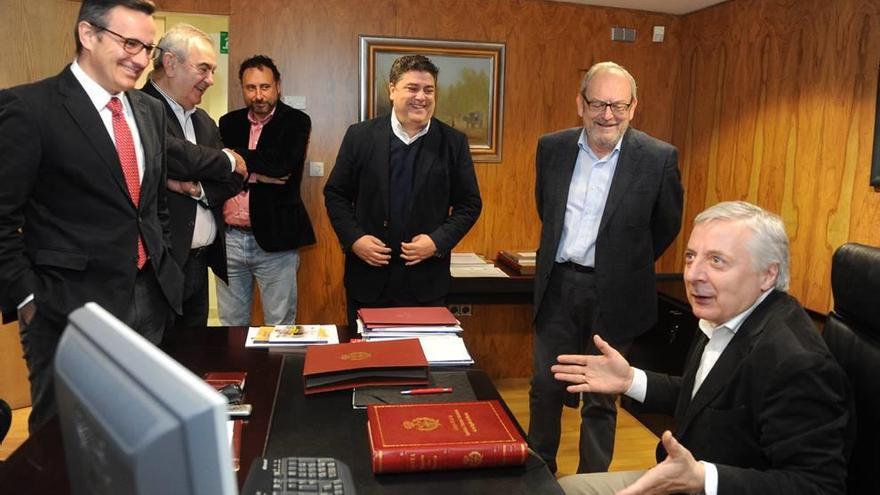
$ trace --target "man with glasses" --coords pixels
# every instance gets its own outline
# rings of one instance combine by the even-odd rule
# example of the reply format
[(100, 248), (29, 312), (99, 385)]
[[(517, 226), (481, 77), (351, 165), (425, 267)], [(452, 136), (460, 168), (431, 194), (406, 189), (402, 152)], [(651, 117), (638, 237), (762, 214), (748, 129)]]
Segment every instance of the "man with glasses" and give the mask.
[(132, 89), (149, 62), (155, 35), (152, 2), (141, 0), (84, 0), (75, 27), (76, 59), (57, 76), (0, 92), (0, 232), (0, 304), (5, 310), (17, 309), (21, 340), (29, 371), (33, 407), (28, 424), (32, 433), (56, 412), (51, 374), (54, 354), (69, 312), (89, 301), (94, 300), (152, 342), (159, 343), (173, 310), (180, 311), (182, 276), (168, 249), (170, 238), (166, 197), (165, 115), (159, 102)]
[[(533, 356), (534, 372), (531, 384), (529, 442), (555, 473), (560, 434), (562, 406), (578, 407), (579, 395), (567, 393), (564, 385), (554, 379), (550, 369), (560, 354), (598, 354), (591, 335), (599, 334), (624, 354), (634, 338), (654, 326), (657, 316), (654, 262), (674, 240), (680, 229), (683, 198), (676, 148), (628, 126), (638, 105), (635, 79), (622, 67), (610, 61), (593, 65), (584, 76), (575, 102), (584, 126), (560, 131), (542, 137), (538, 144), (536, 160), (536, 204), (542, 227), (534, 289), (535, 333)], [(583, 394), (578, 473), (607, 471), (612, 457), (617, 414), (614, 395)]]
[(177, 321), (177, 326), (203, 326), (207, 324), (208, 310), (208, 265), (222, 281), (227, 281), (227, 271), (223, 203), (239, 192), (247, 172), (242, 157), (230, 149), (223, 150), (219, 129), (207, 112), (197, 107), (205, 91), (214, 84), (213, 74), (217, 66), (217, 56), (213, 41), (206, 33), (188, 24), (178, 24), (167, 31), (159, 42), (153, 71), (143, 91), (162, 102), (167, 116), (168, 166), (168, 205), (171, 216), (172, 253), (184, 272), (182, 315)]

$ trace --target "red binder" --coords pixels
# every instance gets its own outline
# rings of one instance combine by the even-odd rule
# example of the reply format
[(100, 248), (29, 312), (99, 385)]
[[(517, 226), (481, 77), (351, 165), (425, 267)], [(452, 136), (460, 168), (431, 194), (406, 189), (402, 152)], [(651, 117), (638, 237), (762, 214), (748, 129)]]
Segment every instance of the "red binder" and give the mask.
[(404, 339), (372, 342), (356, 342), (309, 347), (306, 352), (303, 374), (305, 395), (321, 392), (374, 385), (428, 385), (428, 363), (418, 339)]
[(378, 327), (392, 325), (455, 325), (459, 323), (446, 306), (439, 306), (435, 307), (406, 307), (384, 308), (362, 308), (358, 310), (359, 317), (367, 327)]

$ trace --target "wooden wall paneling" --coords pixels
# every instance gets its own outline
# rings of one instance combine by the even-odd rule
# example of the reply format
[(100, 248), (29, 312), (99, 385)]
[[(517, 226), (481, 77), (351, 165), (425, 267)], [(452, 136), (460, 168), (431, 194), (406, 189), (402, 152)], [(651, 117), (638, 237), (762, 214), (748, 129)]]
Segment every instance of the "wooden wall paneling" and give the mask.
[(532, 304), (481, 304), (472, 306), (472, 316), (459, 316), (463, 328), (462, 337), (478, 368), (483, 369), (492, 378), (527, 378), (532, 376), (532, 356), (533, 334), (531, 326)]
[(0, 88), (5, 88), (42, 79), (57, 74), (62, 68), (73, 60), (75, 53), (73, 30), (80, 3), (68, 0), (45, 0), (38, 2), (23, 0), (0, 0), (0, 10), (4, 17), (0, 21), (0, 46), (5, 47), (6, 53), (0, 60)]
[[(493, 255), (500, 249), (536, 248), (540, 227), (534, 207), (534, 154), (538, 137), (550, 131), (580, 125), (574, 101), (581, 71), (596, 61), (613, 59), (628, 67), (640, 83), (640, 103), (634, 125), (667, 141), (673, 134), (673, 106), (679, 57), (679, 18), (672, 16), (536, 0), (441, 0), (415, 4), (398, 0), (375, 0), (368, 4), (343, 0), (266, 1), (256, 4), (242, 0), (230, 1), (230, 71), (234, 73), (241, 60), (257, 52), (273, 56), (281, 69), (284, 94), (306, 96), (313, 128), (308, 159), (325, 162), (325, 172), (329, 174), (347, 126), (357, 121), (358, 61), (358, 35), (368, 35), (505, 42), (507, 46), (502, 163), (475, 165), (484, 203), (482, 217), (456, 250)], [(322, 190), (326, 178), (304, 177), (303, 198), (315, 226), (318, 244), (303, 250), (299, 282), (299, 320), (338, 323), (344, 322), (343, 257), (324, 210)], [(638, 29), (638, 40), (631, 44), (610, 42), (610, 28), (617, 24)], [(667, 26), (666, 43), (650, 43), (651, 28), (654, 24)], [(243, 104), (236, 83), (231, 86), (230, 109)], [(678, 271), (680, 264), (666, 261), (667, 271)]]
[(14, 409), (30, 406), (31, 402), (27, 368), (20, 342), (17, 322), (0, 325), (0, 399), (4, 400)]
[(861, 0), (787, 2), (783, 0), (735, 0), (683, 17), (682, 68), (677, 93), (687, 104), (673, 107), (676, 114), (673, 142), (681, 147), (687, 188), (685, 240), (694, 214), (720, 200), (742, 199), (757, 203), (782, 215), (792, 242), (792, 293), (810, 308), (823, 313), (830, 308), (830, 261), (834, 248), (851, 239), (878, 245), (880, 232), (876, 227), (880, 198), (868, 185), (880, 41), (874, 34), (880, 26), (880, 8), (876, 2)]
[(154, 0), (157, 6), (157, 10), (200, 14), (229, 15), (230, 11), (230, 0)]

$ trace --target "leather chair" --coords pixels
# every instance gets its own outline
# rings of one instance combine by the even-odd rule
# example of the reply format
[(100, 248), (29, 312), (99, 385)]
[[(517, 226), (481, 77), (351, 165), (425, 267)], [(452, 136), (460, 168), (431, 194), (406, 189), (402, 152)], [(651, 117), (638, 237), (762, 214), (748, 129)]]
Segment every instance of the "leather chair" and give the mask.
[(4, 400), (0, 399), (0, 445), (3, 441), (8, 432), (11, 425), (12, 416), (12, 412), (10, 407)]
[(849, 465), (848, 494), (880, 494), (880, 409), (880, 248), (850, 243), (837, 248), (833, 256), (831, 272), (834, 309), (829, 315), (823, 331), (823, 337), (831, 351), (847, 374), (855, 396), (857, 434)]

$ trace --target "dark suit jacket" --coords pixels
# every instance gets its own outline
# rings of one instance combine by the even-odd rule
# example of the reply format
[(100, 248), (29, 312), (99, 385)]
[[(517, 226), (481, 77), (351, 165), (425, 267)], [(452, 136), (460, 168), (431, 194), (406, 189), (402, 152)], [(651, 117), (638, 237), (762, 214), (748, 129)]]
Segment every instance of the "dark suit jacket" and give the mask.
[(700, 331), (690, 354), (683, 378), (648, 372), (647, 397), (642, 407), (646, 411), (674, 412), (677, 438), (697, 459), (716, 463), (719, 475), (719, 494), (774, 494), (779, 495), (844, 494), (848, 454), (852, 444), (854, 430), (852, 396), (845, 376), (801, 305), (785, 292), (774, 291), (745, 320), (691, 400), (694, 379), (707, 338)]
[[(165, 109), (166, 116), (168, 177), (179, 180), (200, 182), (217, 228), (217, 236), (207, 251), (207, 261), (217, 276), (227, 282), (225, 235), (225, 225), (223, 217), (223, 205), (225, 200), (240, 192), (243, 178), (232, 170), (228, 156), (222, 151), (223, 145), (217, 125), (204, 110), (197, 108), (191, 117), (198, 145), (186, 141), (184, 132), (172, 108), (151, 82), (142, 87), (143, 92), (159, 100)], [(172, 253), (181, 267), (185, 265), (190, 252), (197, 209), (198, 201), (190, 196), (168, 191), (168, 205), (171, 217)]]
[(145, 165), (138, 208), (131, 200), (113, 142), (92, 103), (68, 67), (57, 76), (0, 92), (0, 190), (0, 288), (4, 305), (12, 309), (29, 294), (34, 293), (38, 311), (57, 321), (64, 321), (68, 313), (88, 301), (95, 301), (114, 314), (121, 315), (131, 302), (136, 273), (136, 244), (139, 232), (160, 286), (171, 306), (179, 313), (181, 304), (182, 274), (169, 252), (170, 230), (166, 199), (165, 160), (165, 115), (159, 102), (136, 91), (128, 92), (144, 151)]
[(254, 236), (261, 249), (270, 252), (290, 250), (315, 243), (313, 228), (302, 200), (300, 191), (311, 126), (310, 118), (306, 114), (279, 101), (273, 117), (263, 128), (256, 150), (248, 150), (250, 123), (247, 118), (248, 108), (236, 110), (221, 117), (219, 127), (224, 144), (245, 157), (249, 171), (277, 178), (289, 176), (287, 183), (283, 185), (260, 183), (248, 183), (250, 218)]
[[(450, 257), (451, 250), (471, 228), (480, 214), (482, 204), (466, 135), (433, 118), (416, 162), (409, 214), (404, 236), (407, 240), (418, 234), (429, 234), (437, 248), (437, 255), (408, 268), (413, 292), (418, 300), (427, 301), (444, 297), (448, 290)], [(388, 244), (389, 232), (389, 184), (391, 125), (390, 114), (350, 126), (342, 142), (334, 168), (324, 189), (326, 208), (332, 225), (346, 255), (345, 284), (350, 294), (358, 301), (367, 302), (376, 300), (385, 285), (390, 271), (388, 267), (371, 267), (350, 251), (352, 243), (365, 234), (373, 235)]]
[[(596, 241), (595, 264), (598, 316), (597, 332), (612, 343), (632, 339), (652, 327), (657, 320), (657, 300), (655, 282), (654, 263), (677, 236), (681, 225), (683, 194), (677, 162), (677, 150), (672, 146), (630, 127), (624, 135), (616, 169), (611, 184)], [(536, 159), (536, 203), (542, 227), (535, 280), (534, 306), (535, 316), (540, 309), (561, 237), (569, 189), (578, 153), (578, 141), (582, 128), (574, 128), (546, 135), (539, 140)]]

